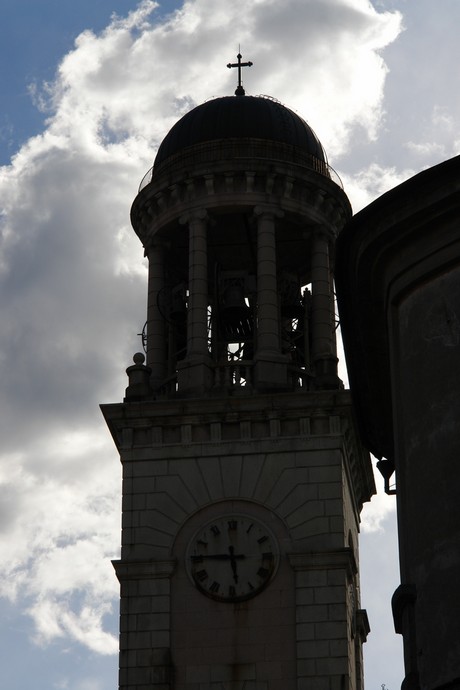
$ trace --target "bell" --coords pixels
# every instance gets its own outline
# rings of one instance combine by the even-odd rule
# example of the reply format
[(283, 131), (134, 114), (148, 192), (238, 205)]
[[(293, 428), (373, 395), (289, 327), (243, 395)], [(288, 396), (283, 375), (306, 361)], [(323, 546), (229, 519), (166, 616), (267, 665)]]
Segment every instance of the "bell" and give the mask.
[(228, 323), (239, 323), (240, 320), (247, 318), (249, 307), (246, 303), (242, 285), (236, 283), (227, 287), (224, 293), (222, 301), (222, 318)]
[(181, 323), (185, 321), (187, 308), (184, 294), (184, 290), (182, 285), (172, 288), (169, 316), (170, 321), (174, 323)]

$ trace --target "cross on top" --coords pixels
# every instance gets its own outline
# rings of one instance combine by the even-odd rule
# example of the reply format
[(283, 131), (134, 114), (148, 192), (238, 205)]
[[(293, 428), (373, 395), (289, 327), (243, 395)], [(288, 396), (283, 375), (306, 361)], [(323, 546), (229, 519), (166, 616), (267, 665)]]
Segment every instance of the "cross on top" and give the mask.
[(241, 62), (242, 56), (239, 52), (237, 56), (238, 63), (228, 63), (226, 67), (231, 68), (238, 67), (238, 85), (234, 95), (241, 96), (245, 95), (245, 91), (242, 85), (241, 68), (244, 67), (249, 67), (253, 65), (252, 61), (245, 62)]

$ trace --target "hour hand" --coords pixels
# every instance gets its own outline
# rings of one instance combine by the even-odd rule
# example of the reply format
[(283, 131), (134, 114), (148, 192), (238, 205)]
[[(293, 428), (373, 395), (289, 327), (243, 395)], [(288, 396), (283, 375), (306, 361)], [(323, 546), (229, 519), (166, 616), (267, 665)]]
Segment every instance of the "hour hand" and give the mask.
[(237, 565), (236, 561), (237, 557), (234, 553), (234, 548), (233, 546), (229, 546), (230, 559), (233, 576), (235, 584), (238, 583)]
[(205, 560), (225, 560), (223, 561), (230, 560), (240, 560), (246, 557), (242, 554), (238, 554), (234, 555), (228, 554), (204, 554), (202, 555), (192, 555), (190, 559), (194, 562), (201, 562)]

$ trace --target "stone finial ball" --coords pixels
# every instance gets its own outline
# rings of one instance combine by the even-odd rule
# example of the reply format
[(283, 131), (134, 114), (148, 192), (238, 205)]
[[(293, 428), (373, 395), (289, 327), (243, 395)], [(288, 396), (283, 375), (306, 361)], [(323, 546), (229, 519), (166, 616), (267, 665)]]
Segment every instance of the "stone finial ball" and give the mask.
[(139, 352), (138, 352), (134, 354), (133, 359), (134, 364), (139, 365), (140, 365), (144, 364), (145, 360), (145, 356), (143, 353)]

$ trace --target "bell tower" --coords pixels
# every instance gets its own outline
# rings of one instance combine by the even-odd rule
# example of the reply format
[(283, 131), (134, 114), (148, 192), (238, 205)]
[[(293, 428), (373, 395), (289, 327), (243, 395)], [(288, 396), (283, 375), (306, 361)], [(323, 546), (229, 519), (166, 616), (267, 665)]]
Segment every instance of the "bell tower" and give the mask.
[(297, 115), (272, 98), (246, 96), (242, 87), (236, 96), (217, 98), (197, 107), (179, 120), (160, 145), (153, 168), (143, 181), (130, 216), (149, 261), (146, 355), (137, 354), (127, 372), (129, 381), (124, 402), (101, 407), (120, 454), (123, 470), (123, 519), (121, 559), (113, 563), (121, 585), (120, 690), (304, 690), (360, 690), (362, 686), (362, 645), (370, 628), (359, 597), (358, 538), (360, 509), (375, 491), (369, 457), (358, 440), (349, 396), (337, 375), (333, 281), (334, 240), (351, 214), (348, 199), (333, 177), (322, 148), (311, 128)]

